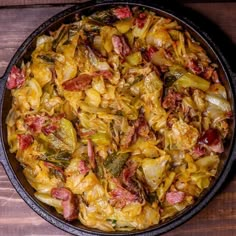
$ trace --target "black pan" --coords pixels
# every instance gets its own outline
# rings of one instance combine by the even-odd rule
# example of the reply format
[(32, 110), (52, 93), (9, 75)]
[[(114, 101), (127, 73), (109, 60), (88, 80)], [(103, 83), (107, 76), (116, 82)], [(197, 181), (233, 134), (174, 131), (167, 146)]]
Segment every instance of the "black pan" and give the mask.
[[(197, 16), (197, 21), (193, 22), (194, 17), (194, 13), (189, 10), (183, 9), (176, 5), (168, 6), (155, 1), (150, 2), (137, 0), (121, 1), (116, 2), (108, 1), (92, 1), (76, 5), (54, 16), (44, 23), (32, 33), (20, 47), (10, 62), (4, 75), (0, 80), (0, 130), (1, 134), (0, 151), (0, 160), (10, 180), (17, 191), (27, 204), (37, 213), (46, 220), (61, 229), (76, 235), (157, 235), (168, 231), (185, 222), (207, 205), (217, 192), (225, 181), (231, 169), (236, 158), (235, 129), (235, 112), (236, 74), (231, 71), (229, 60), (225, 60), (225, 54), (216, 42), (209, 36), (209, 32), (212, 32), (212, 26), (206, 29), (205, 25), (206, 21), (202, 25), (202, 17)], [(78, 222), (70, 223), (66, 222), (61, 215), (57, 214), (55, 210), (39, 201), (33, 196), (34, 190), (27, 181), (22, 172), (22, 168), (15, 158), (15, 155), (9, 152), (9, 147), (7, 143), (7, 130), (5, 120), (11, 106), (12, 99), (10, 91), (6, 89), (6, 81), (12, 66), (16, 65), (20, 66), (22, 59), (26, 60), (30, 59), (30, 55), (35, 46), (36, 37), (49, 31), (57, 29), (62, 22), (70, 22), (74, 20), (75, 14), (90, 14), (94, 11), (103, 9), (112, 5), (121, 5), (126, 4), (133, 6), (142, 6), (150, 9), (165, 17), (175, 19), (189, 31), (194, 36), (196, 40), (200, 42), (213, 60), (219, 65), (219, 73), (227, 90), (233, 112), (233, 118), (231, 124), (231, 134), (226, 143), (225, 151), (222, 158), (216, 179), (207, 190), (203, 193), (195, 204), (189, 207), (171, 219), (157, 226), (154, 226), (144, 230), (128, 232), (113, 232), (111, 233), (89, 228), (82, 225)], [(234, 45), (231, 45), (230, 52), (234, 49)], [(223, 44), (229, 46), (228, 41)], [(220, 37), (222, 40), (222, 32)]]

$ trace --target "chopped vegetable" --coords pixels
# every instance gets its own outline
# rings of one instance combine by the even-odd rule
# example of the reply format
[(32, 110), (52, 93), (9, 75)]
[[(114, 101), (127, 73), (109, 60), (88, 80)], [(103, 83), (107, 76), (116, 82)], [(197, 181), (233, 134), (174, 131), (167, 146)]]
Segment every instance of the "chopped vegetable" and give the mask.
[(199, 89), (203, 91), (207, 91), (209, 89), (210, 83), (210, 82), (200, 77), (189, 72), (183, 74), (174, 84), (178, 89), (191, 87), (194, 88)]
[(131, 28), (133, 23), (132, 20), (133, 19), (124, 19), (126, 20), (118, 21), (115, 25), (116, 27), (119, 32), (123, 34), (128, 32)]
[(113, 233), (144, 230), (174, 218), (199, 200), (217, 179), (220, 163), (225, 160), (224, 146), (231, 137), (231, 123), (234, 115), (224, 82), (217, 64), (213, 62), (201, 45), (184, 26), (162, 14), (143, 7), (119, 3), (85, 15), (77, 15), (57, 28), (50, 29), (49, 35), (40, 35), (30, 52), (8, 71), (7, 89), (10, 89), (12, 105), (6, 119), (9, 151), (16, 154), (17, 160), (21, 163), (25, 177), (29, 183), (36, 191), (35, 195), (38, 200), (52, 207), (68, 221), (77, 220), (86, 227)]
[(118, 154), (114, 153), (110, 155), (109, 155), (104, 162), (104, 166), (114, 177), (118, 177), (122, 170), (122, 169), (129, 157), (129, 153)]
[(142, 60), (142, 57), (140, 52), (136, 52), (132, 54), (131, 54), (126, 57), (127, 62), (131, 65), (133, 66), (137, 66), (137, 65), (141, 64)]
[(69, 153), (65, 152), (60, 152), (56, 153), (52, 153), (54, 154), (49, 153), (43, 154), (45, 155), (40, 156), (40, 160), (43, 160), (48, 162), (51, 163), (55, 164), (57, 166), (62, 167), (66, 167), (68, 166), (70, 162), (71, 156)]
[(163, 156), (158, 158), (153, 159), (145, 158), (142, 163), (142, 167), (145, 177), (146, 181), (150, 188), (150, 189), (152, 192), (156, 190), (162, 181), (162, 179), (164, 176), (164, 174), (168, 168), (169, 157), (167, 156)]

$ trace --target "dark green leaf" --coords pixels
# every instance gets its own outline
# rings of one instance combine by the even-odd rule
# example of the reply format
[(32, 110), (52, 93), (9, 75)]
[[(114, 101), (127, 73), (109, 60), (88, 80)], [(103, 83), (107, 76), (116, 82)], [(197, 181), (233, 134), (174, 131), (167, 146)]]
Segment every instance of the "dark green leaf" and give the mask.
[(65, 176), (62, 174), (63, 173), (58, 170), (53, 168), (49, 168), (49, 176), (55, 176), (55, 177), (60, 179), (61, 181), (65, 182)]
[(114, 177), (118, 177), (120, 174), (125, 164), (129, 157), (129, 153), (124, 153), (120, 154), (114, 153), (110, 155), (109, 155), (104, 162), (104, 166)]
[(93, 14), (89, 17), (90, 20), (99, 25), (101, 25), (106, 24), (111, 25), (117, 21), (119, 19), (111, 12), (113, 11), (106, 10), (104, 11), (100, 11)]
[(176, 77), (168, 72), (166, 74), (165, 72), (164, 79), (164, 86), (167, 88), (172, 86), (172, 84), (178, 79)]
[(101, 157), (97, 156), (96, 159), (96, 164), (97, 162), (96, 169), (96, 174), (101, 180), (104, 176), (104, 173), (102, 160)]
[(67, 35), (68, 33), (68, 37), (67, 39), (63, 44), (63, 45), (67, 45), (71, 43), (71, 38), (76, 35), (77, 31), (78, 33), (81, 28), (82, 27), (78, 27), (80, 26), (74, 24), (74, 25), (72, 24), (69, 29)]
[(157, 201), (157, 197), (156, 192), (152, 192), (154, 193), (148, 193), (150, 194), (146, 195), (148, 197), (146, 197), (148, 202), (151, 204)]
[(64, 26), (59, 33), (57, 38), (54, 39), (52, 43), (52, 50), (55, 51), (56, 51), (56, 49), (60, 42), (65, 36), (68, 32), (68, 30), (66, 26)]
[(49, 55), (38, 55), (37, 58), (39, 58), (44, 61), (48, 63), (55, 63), (55, 59)]
[(60, 152), (56, 153), (46, 153), (43, 155), (39, 157), (39, 159), (45, 161), (55, 164), (55, 165), (60, 167), (64, 167), (64, 168), (68, 166), (70, 162), (71, 157), (69, 153), (65, 152)]

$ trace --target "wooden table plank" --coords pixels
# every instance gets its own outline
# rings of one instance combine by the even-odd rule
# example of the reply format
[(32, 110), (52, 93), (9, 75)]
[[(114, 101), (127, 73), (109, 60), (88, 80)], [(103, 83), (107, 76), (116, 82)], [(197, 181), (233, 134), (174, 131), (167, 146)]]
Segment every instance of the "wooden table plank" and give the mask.
[[(16, 6), (39, 5), (51, 5), (68, 4), (79, 3), (85, 0), (67, 0), (69, 1), (61, 0), (9, 0), (1, 0), (0, 3), (0, 7), (12, 6)], [(227, 1), (221, 0), (213, 0), (215, 1), (207, 0), (176, 0), (177, 2), (184, 3), (200, 3), (225, 2), (235, 2), (235, 0), (225, 0)], [(167, 0), (163, 0), (161, 1), (165, 1)], [(175, 0), (170, 0), (173, 1)], [(160, 1), (162, 0), (158, 0)]]
[[(169, 236), (196, 236), (200, 235), (207, 236), (212, 236), (212, 232), (216, 236), (236, 236), (236, 177), (232, 170), (232, 173), (221, 190), (205, 209), (192, 219), (183, 225), (164, 235)], [(46, 222), (29, 208), (19, 196), (14, 189), (8, 179), (2, 167), (0, 167), (0, 236), (19, 236), (23, 235), (32, 236), (52, 236), (69, 235)], [(0, 9), (0, 76), (4, 73), (5, 69), (14, 53), (26, 37), (44, 21), (58, 12), (66, 8), (65, 6), (56, 6), (47, 8), (39, 7), (34, 8), (8, 9)], [(209, 18), (214, 22), (236, 43), (236, 3), (207, 3), (203, 4), (197, 3), (192, 4), (188, 3), (187, 6), (201, 13)], [(33, 1), (12, 1), (15, 2), (21, 2), (26, 4)], [(232, 169), (235, 170), (236, 164)], [(47, 1), (51, 3), (56, 1)], [(220, 38), (220, 35), (215, 36)], [(1, 5), (4, 1), (1, 1)], [(64, 3), (67, 1), (61, 1)]]

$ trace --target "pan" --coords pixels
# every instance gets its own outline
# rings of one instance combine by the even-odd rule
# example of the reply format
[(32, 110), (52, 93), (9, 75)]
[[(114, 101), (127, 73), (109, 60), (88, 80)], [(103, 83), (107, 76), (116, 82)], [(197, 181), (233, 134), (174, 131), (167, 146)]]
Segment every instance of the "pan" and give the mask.
[[(230, 64), (230, 60), (225, 58), (225, 53), (217, 42), (213, 40), (208, 31), (201, 23), (200, 20), (196, 21), (193, 16), (187, 16), (185, 9), (165, 3), (156, 1), (154, 2), (136, 0), (122, 1), (94, 1), (94, 0), (76, 5), (52, 17), (36, 29), (25, 41), (19, 48), (13, 57), (0, 81), (0, 130), (1, 134), (0, 151), (0, 160), (11, 182), (18, 193), (31, 208), (43, 218), (57, 227), (69, 233), (76, 235), (158, 235), (168, 231), (182, 224), (192, 217), (207, 205), (210, 200), (215, 196), (225, 181), (231, 169), (236, 158), (235, 131), (235, 109), (236, 75), (232, 70)], [(15, 158), (15, 155), (9, 152), (9, 147), (7, 141), (7, 129), (5, 123), (6, 117), (11, 107), (12, 98), (10, 91), (6, 89), (6, 82), (11, 69), (14, 64), (20, 66), (23, 59), (26, 60), (30, 58), (31, 53), (35, 47), (37, 37), (47, 32), (55, 30), (63, 23), (68, 23), (73, 21), (77, 14), (90, 14), (95, 11), (101, 10), (112, 5), (116, 6), (120, 5), (139, 6), (144, 7), (158, 13), (159, 15), (173, 19), (182, 25), (193, 35), (195, 39), (201, 43), (211, 58), (219, 64), (219, 73), (227, 90), (233, 113), (233, 117), (231, 125), (231, 132), (230, 139), (228, 139), (217, 176), (215, 180), (211, 185), (201, 196), (195, 203), (174, 217), (156, 226), (143, 230), (137, 230), (129, 232), (104, 232), (99, 230), (88, 228), (77, 222), (68, 223), (50, 207), (38, 201), (34, 196), (34, 189), (30, 186), (22, 172), (22, 168)]]

